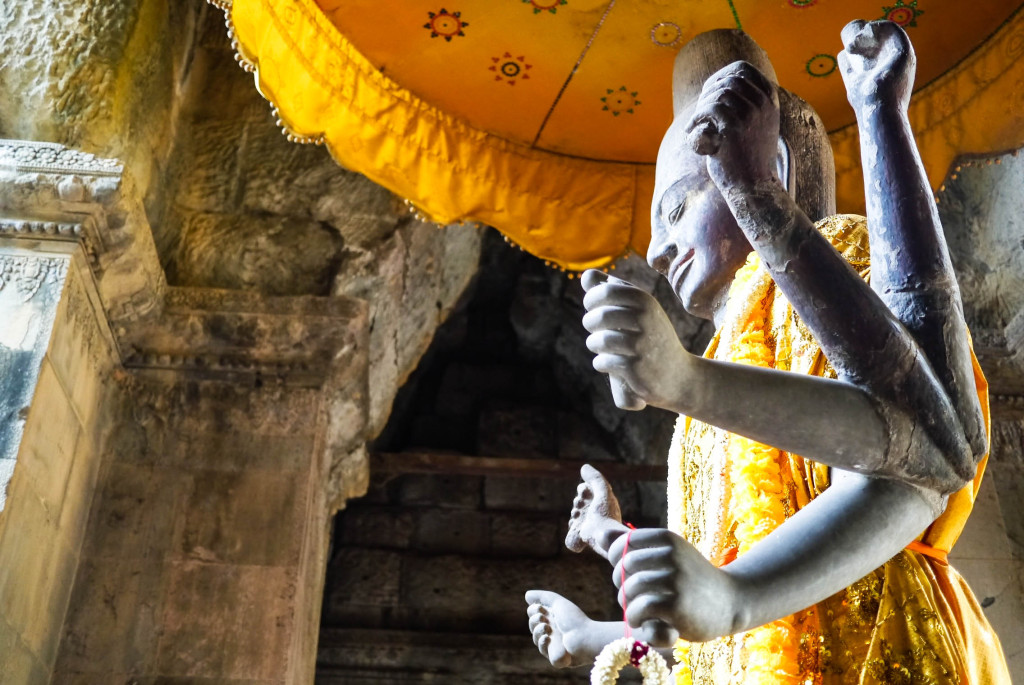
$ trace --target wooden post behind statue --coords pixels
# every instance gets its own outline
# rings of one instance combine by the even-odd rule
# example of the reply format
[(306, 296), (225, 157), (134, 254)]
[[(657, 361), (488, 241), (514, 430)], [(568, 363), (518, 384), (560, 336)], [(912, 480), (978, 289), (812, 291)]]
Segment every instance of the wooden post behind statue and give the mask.
[[(973, 361), (959, 295), (934, 202), (906, 117), (916, 60), (906, 34), (892, 22), (854, 22), (845, 28), (839, 62), (861, 134), (868, 217), (830, 216), (834, 212), (833, 167), (821, 121), (797, 98), (779, 90), (769, 60), (748, 36), (733, 30), (699, 35), (679, 53), (674, 76), (675, 118), (659, 149), (648, 262), (666, 276), (688, 312), (714, 320), (719, 329), (704, 359), (686, 353), (656, 300), (626, 282), (592, 271), (584, 275), (586, 317), (595, 368), (610, 375), (616, 401), (629, 410), (653, 404), (682, 414), (669, 463), (669, 530), (644, 529), (632, 532), (628, 550), (614, 497), (601, 475), (586, 467), (570, 521), (569, 547), (590, 547), (610, 560), (628, 620), (653, 644), (668, 648), (680, 634), (675, 654), (693, 683), (1010, 683), (1001, 649), (968, 587), (942, 559), (962, 527), (987, 450), (985, 384)], [(623, 635), (623, 624), (593, 622), (568, 600), (548, 591), (527, 592), (531, 629), (539, 650), (557, 666), (587, 664), (605, 644)]]

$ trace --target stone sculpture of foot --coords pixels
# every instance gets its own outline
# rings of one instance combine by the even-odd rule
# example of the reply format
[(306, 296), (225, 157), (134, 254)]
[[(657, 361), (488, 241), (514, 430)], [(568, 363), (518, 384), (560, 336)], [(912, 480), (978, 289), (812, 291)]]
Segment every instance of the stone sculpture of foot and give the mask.
[(595, 655), (582, 653), (582, 634), (592, 622), (574, 603), (553, 592), (537, 590), (531, 590), (525, 594), (528, 605), (529, 628), (532, 634), (533, 641), (542, 655), (548, 659), (553, 666), (560, 668), (582, 665), (592, 660)]
[(582, 482), (578, 487), (569, 522), (569, 528), (565, 542), (567, 548), (575, 552), (581, 552), (589, 547), (605, 558), (612, 541), (627, 529), (621, 522), (621, 510), (609, 484), (597, 469), (585, 464), (581, 469)]

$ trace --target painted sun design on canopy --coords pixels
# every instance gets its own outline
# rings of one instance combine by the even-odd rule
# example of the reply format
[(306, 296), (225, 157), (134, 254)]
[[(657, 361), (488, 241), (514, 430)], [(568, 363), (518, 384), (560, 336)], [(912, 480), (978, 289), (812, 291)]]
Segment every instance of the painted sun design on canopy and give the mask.
[(617, 89), (607, 89), (606, 95), (599, 98), (604, 104), (602, 108), (603, 111), (610, 111), (613, 115), (617, 117), (624, 112), (629, 114), (633, 114), (636, 107), (640, 105), (641, 101), (637, 99), (638, 91), (629, 91), (626, 86), (622, 86)]
[(924, 11), (917, 9), (918, 0), (912, 0), (908, 4), (902, 0), (897, 0), (893, 6), (883, 6), (883, 15), (880, 19), (886, 19), (894, 22), (905, 28), (908, 27), (917, 27), (916, 18), (924, 13)]
[(466, 36), (463, 30), (469, 24), (461, 19), (461, 12), (457, 11), (449, 13), (446, 8), (442, 8), (437, 12), (428, 12), (429, 21), (423, 25), (423, 28), (431, 30), (431, 38), (442, 37), (449, 43), (454, 36)]
[(538, 14), (544, 11), (554, 14), (557, 13), (558, 6), (568, 5), (568, 0), (522, 0), (523, 4), (528, 4), (532, 6), (534, 14)]
[(488, 69), (495, 72), (495, 81), (504, 81), (513, 86), (519, 80), (525, 80), (530, 78), (528, 70), (532, 69), (532, 65), (527, 63), (523, 55), (513, 57), (512, 53), (506, 52), (502, 56), (490, 58), (493, 63)]

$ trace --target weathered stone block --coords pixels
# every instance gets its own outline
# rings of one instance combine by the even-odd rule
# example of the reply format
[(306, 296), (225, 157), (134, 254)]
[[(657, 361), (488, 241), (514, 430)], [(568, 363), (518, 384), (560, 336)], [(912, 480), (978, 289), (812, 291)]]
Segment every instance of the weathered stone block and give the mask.
[(484, 500), (486, 508), (496, 510), (507, 510), (569, 512), (576, 493), (576, 483), (564, 479), (513, 478), (492, 476), (484, 479)]
[(990, 461), (1003, 464), (1024, 470), (1024, 431), (1019, 418), (993, 420), (990, 450)]
[[(1011, 558), (1024, 562), (1024, 509), (1021, 505), (1024, 500), (1024, 470), (1014, 465), (1006, 465), (998, 463), (989, 463), (984, 481), (993, 484), (997, 492)], [(974, 516), (967, 522), (970, 526)]]
[(68, 610), (63, 637), (55, 668), (54, 683), (76, 673), (91, 674), (140, 673), (148, 672), (153, 664), (160, 632), (159, 622), (167, 587), (166, 566), (160, 561), (121, 559), (86, 559), (80, 566)]
[(313, 433), (299, 433), (291, 435), (268, 435), (252, 432), (223, 432), (217, 433), (195, 432), (173, 435), (166, 443), (167, 447), (162, 454), (156, 456), (156, 463), (165, 467), (189, 470), (227, 471), (264, 470), (303, 471), (309, 468), (314, 448), (315, 439)]
[(320, 402), (320, 390), (313, 388), (297, 388), (266, 385), (261, 390), (215, 382), (203, 382), (196, 388), (195, 397), (191, 398), (186, 409), (193, 420), (193, 429), (200, 433), (235, 432), (250, 430), (260, 435), (285, 436), (308, 435), (314, 431)]
[(512, 557), (553, 557), (559, 554), (564, 538), (557, 520), (550, 517), (541, 517), (518, 514), (493, 513), (490, 517), (491, 554)]
[(414, 626), (423, 629), (514, 633), (526, 629), (525, 592), (536, 587), (558, 591), (574, 601), (589, 615), (605, 621), (609, 611), (609, 602), (615, 599), (607, 562), (597, 557), (572, 556), (549, 561), (530, 559), (519, 560), (471, 558), (447, 555), (426, 557), (409, 555), (403, 558), (402, 583), (402, 606), (411, 609)]
[(180, 250), (173, 263), (173, 284), (193, 287), (247, 290), (273, 296), (326, 295), (341, 260), (342, 241), (339, 235), (319, 222), (275, 215), (208, 213), (189, 214)]
[(490, 527), (487, 515), (476, 511), (448, 509), (429, 509), (422, 512), (416, 519), (416, 527), (413, 545), (416, 550), (428, 553), (450, 553), (485, 554), (489, 548)]
[(59, 515), (81, 428), (64, 389), (60, 384), (50, 364), (44, 361), (25, 428), (15, 476), (23, 481), (37, 497), (41, 498), (54, 517)]
[(58, 526), (61, 537), (77, 557), (82, 548), (92, 505), (96, 497), (98, 475), (102, 460), (96, 446), (99, 440), (91, 440), (85, 435), (77, 442), (76, 451), (60, 514)]
[(355, 625), (378, 626), (384, 614), (398, 607), (400, 602), (401, 556), (393, 551), (361, 548), (340, 549), (329, 565), (328, 576), (331, 580), (330, 585), (326, 588), (325, 611), (330, 622), (351, 622), (356, 619)]
[(963, 531), (949, 558), (955, 566), (965, 559), (1001, 561), (1009, 560), (1011, 556), (1006, 526), (1004, 522), (996, 483), (992, 477), (995, 474), (989, 473), (987, 478), (983, 479), (981, 487), (975, 500), (974, 507)]
[(4, 528), (0, 537), (0, 615), (15, 630), (26, 647), (46, 666), (52, 664), (59, 639), (61, 625), (75, 573), (77, 557), (57, 529), (56, 514), (50, 512), (34, 493), (19, 489), (16, 475), (13, 495), (5, 514)]
[(2, 615), (0, 618), (0, 673), (4, 678), (4, 682), (19, 685), (49, 685), (50, 681), (48, 669), (43, 667), (36, 655), (32, 654), (21, 640), (18, 631), (9, 626)]
[(171, 564), (169, 585), (155, 672), (165, 676), (201, 676), (216, 682), (233, 679), (284, 680), (294, 623), (296, 580), (296, 568), (227, 565), (184, 562)]
[(480, 414), (478, 433), (479, 453), (484, 456), (542, 458), (557, 456), (557, 414), (548, 407), (510, 407), (485, 409)]
[(182, 511), (180, 528), (176, 535), (175, 556), (179, 558), (224, 563), (275, 566), (284, 566), (296, 564), (304, 531), (308, 475), (297, 472), (253, 471), (201, 471), (194, 474), (193, 484), (186, 506)]
[(412, 506), (437, 506), (461, 508), (475, 508), (480, 505), (483, 482), (483, 477), (463, 476), (442, 476), (411, 474), (399, 478), (395, 484), (398, 502), (403, 505)]
[(447, 415), (443, 416), (429, 415), (415, 416), (409, 431), (408, 444), (415, 449), (420, 447), (438, 450), (447, 450), (464, 453), (478, 453), (476, 437), (478, 420), (475, 415), (465, 416)]
[(418, 222), (413, 222), (400, 230), (408, 246), (402, 296), (403, 320), (396, 337), (397, 361), (401, 379), (410, 373), (428, 346), (435, 330), (440, 322), (440, 291), (443, 251), (443, 236), (440, 229)]
[(175, 470), (146, 465), (115, 463), (110, 465), (103, 485), (92, 508), (83, 556), (99, 559), (121, 560), (138, 559), (161, 559), (172, 553), (175, 524), (184, 517), (189, 493), (192, 487), (192, 476)]
[(358, 506), (354, 506), (338, 514), (336, 529), (338, 534), (337, 540), (343, 546), (350, 547), (370, 546), (403, 549), (408, 548), (412, 540), (417, 518), (413, 512), (399, 509), (370, 507), (364, 504), (365, 500), (360, 500)]
[[(177, 184), (174, 200), (184, 210), (207, 212), (224, 212), (236, 207), (240, 184), (239, 151), (243, 144), (244, 129), (237, 121), (220, 119), (190, 120), (182, 129), (182, 134), (179, 138), (174, 160), (175, 167), (171, 170)], [(216, 100), (219, 92), (215, 89), (209, 92)], [(205, 52), (197, 56), (202, 61), (206, 56)]]

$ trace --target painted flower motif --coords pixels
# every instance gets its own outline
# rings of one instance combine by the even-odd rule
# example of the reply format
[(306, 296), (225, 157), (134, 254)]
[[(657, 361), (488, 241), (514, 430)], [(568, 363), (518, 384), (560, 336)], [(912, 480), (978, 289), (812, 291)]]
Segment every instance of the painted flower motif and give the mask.
[(505, 52), (503, 56), (491, 58), (493, 64), (488, 68), (495, 73), (495, 81), (503, 81), (513, 86), (519, 80), (525, 80), (530, 78), (528, 70), (532, 69), (532, 65), (527, 63), (523, 55), (515, 57), (509, 52)]
[(831, 55), (822, 53), (824, 54), (817, 54), (807, 61), (805, 68), (808, 74), (813, 77), (820, 78), (826, 77), (834, 73), (837, 67), (837, 62), (835, 57)]
[(633, 114), (636, 107), (642, 104), (640, 100), (637, 99), (638, 91), (628, 91), (625, 85), (617, 89), (607, 89), (606, 95), (599, 99), (604, 103), (601, 111), (609, 111), (616, 117), (623, 113)]
[(893, 6), (883, 6), (883, 15), (880, 19), (886, 19), (894, 22), (905, 28), (910, 27), (917, 27), (916, 18), (924, 13), (924, 11), (917, 9), (918, 0), (912, 0), (908, 4), (903, 0), (897, 0)]
[(544, 11), (554, 14), (556, 13), (559, 6), (568, 5), (568, 0), (522, 0), (523, 4), (528, 4), (532, 6), (534, 14), (538, 14)]
[(450, 42), (454, 36), (466, 36), (463, 30), (469, 24), (461, 19), (461, 11), (451, 12), (444, 8), (440, 8), (439, 12), (428, 12), (429, 21), (422, 26), (431, 31), (431, 38), (443, 37), (446, 42)]
[(816, 4), (818, 0), (789, 0), (790, 7), (799, 8), (806, 8), (812, 6)]

